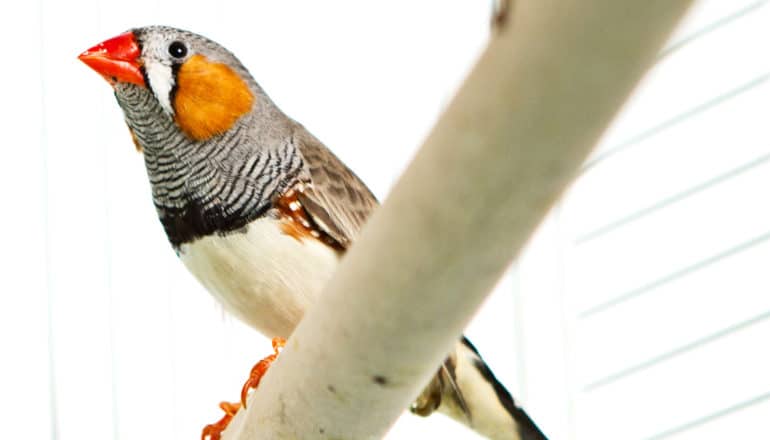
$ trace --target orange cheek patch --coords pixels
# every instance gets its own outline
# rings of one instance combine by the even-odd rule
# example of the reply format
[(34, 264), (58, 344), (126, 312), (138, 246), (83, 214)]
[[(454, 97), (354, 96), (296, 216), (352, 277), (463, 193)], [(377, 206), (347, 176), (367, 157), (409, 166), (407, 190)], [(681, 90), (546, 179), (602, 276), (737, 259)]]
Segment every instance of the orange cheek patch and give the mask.
[(205, 140), (229, 130), (240, 117), (251, 110), (254, 98), (246, 83), (234, 71), (224, 64), (211, 62), (202, 55), (194, 55), (181, 66), (177, 75), (177, 91), (174, 98), (175, 120), (180, 129), (190, 138), (197, 141)]

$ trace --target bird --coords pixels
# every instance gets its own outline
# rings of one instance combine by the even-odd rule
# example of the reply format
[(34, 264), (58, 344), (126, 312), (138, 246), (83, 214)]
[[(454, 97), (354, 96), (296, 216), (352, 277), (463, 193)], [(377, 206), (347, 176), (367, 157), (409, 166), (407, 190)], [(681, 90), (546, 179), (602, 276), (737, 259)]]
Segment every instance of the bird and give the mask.
[[(322, 301), (321, 290), (379, 202), (360, 178), (310, 132), (279, 109), (235, 55), (221, 45), (201, 35), (174, 27), (156, 26), (137, 27), (97, 44), (79, 55), (79, 59), (110, 83), (136, 149), (143, 154), (153, 204), (173, 251), (196, 279), (221, 303), (226, 311), (268, 337), (289, 338), (306, 310), (316, 301)], [(492, 439), (547, 440), (544, 434), (497, 379), (468, 338), (462, 337), (410, 408), (422, 417), (441, 411)]]

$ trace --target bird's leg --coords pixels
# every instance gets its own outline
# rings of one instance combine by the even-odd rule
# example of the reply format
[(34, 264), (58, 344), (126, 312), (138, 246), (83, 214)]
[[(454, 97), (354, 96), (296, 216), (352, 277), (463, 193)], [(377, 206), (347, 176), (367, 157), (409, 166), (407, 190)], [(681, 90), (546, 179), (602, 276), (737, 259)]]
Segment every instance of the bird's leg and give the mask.
[(275, 361), (279, 354), (281, 349), (285, 346), (286, 342), (283, 338), (277, 337), (272, 339), (272, 345), (274, 353), (264, 358), (254, 365), (250, 373), (249, 377), (243, 385), (241, 393), (241, 403), (244, 409), (247, 406), (246, 401), (250, 390), (257, 388), (262, 378), (267, 371), (271, 364)]
[(409, 409), (413, 413), (423, 417), (427, 417), (437, 410), (441, 403), (442, 399), (443, 386), (441, 385), (440, 375), (435, 375), (429, 384), (412, 404)]
[(246, 409), (246, 400), (251, 389), (256, 389), (264, 375), (280, 353), (280, 349), (284, 347), (286, 342), (283, 338), (277, 337), (272, 339), (273, 354), (267, 356), (254, 365), (250, 372), (249, 377), (243, 385), (241, 393), (241, 401), (233, 403), (225, 402), (221, 402), (219, 406), (226, 413), (221, 419), (213, 424), (206, 425), (202, 430), (201, 440), (220, 440), (222, 432), (225, 430), (237, 412), (242, 408)]
[(241, 407), (240, 403), (221, 402), (219, 406), (226, 413), (220, 420), (213, 424), (206, 425), (203, 429), (201, 437), (201, 440), (221, 440), (221, 434), (229, 424), (233, 417)]

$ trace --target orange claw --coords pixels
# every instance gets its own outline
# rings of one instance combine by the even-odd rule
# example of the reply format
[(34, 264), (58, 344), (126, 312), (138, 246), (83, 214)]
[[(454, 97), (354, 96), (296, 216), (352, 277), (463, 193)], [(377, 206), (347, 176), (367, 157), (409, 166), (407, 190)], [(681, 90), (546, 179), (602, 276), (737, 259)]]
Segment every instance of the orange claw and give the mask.
[[(272, 345), (274, 353), (264, 358), (254, 365), (250, 373), (249, 377), (243, 385), (241, 393), (241, 404), (244, 409), (247, 407), (246, 402), (249, 391), (257, 388), (262, 378), (269, 368), (279, 355), (280, 349), (284, 347), (286, 343), (285, 339), (278, 337), (272, 338)], [(211, 440), (216, 440), (212, 438)]]
[(249, 376), (242, 389), (240, 403), (221, 402), (219, 406), (226, 414), (216, 423), (207, 425), (202, 429), (201, 440), (220, 440), (222, 432), (226, 429), (234, 416), (241, 407), (246, 408), (246, 400), (249, 390), (257, 388), (263, 376), (280, 353), (280, 349), (284, 347), (286, 342), (283, 338), (277, 337), (272, 339), (272, 345), (274, 353), (264, 358), (255, 365), (252, 369)]
[(222, 432), (226, 429), (230, 422), (241, 406), (239, 403), (220, 402), (219, 407), (226, 413), (220, 420), (213, 424), (206, 425), (203, 429), (201, 437), (201, 440), (220, 440)]

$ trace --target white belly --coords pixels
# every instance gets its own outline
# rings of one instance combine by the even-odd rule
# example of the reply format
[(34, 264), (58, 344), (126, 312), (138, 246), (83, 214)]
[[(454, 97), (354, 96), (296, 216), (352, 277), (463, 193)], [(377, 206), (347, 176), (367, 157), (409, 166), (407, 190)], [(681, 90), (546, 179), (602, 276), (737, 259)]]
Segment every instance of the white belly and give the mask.
[(223, 236), (209, 236), (184, 245), (180, 249), (180, 258), (192, 273), (224, 306), (226, 310), (255, 328), (268, 337), (288, 337), (299, 322), (306, 308), (314, 302), (338, 264), (339, 258), (335, 251), (315, 240), (307, 239), (301, 241), (285, 234), (280, 230), (278, 221), (270, 218), (260, 218), (251, 223), (245, 233), (237, 232)]

